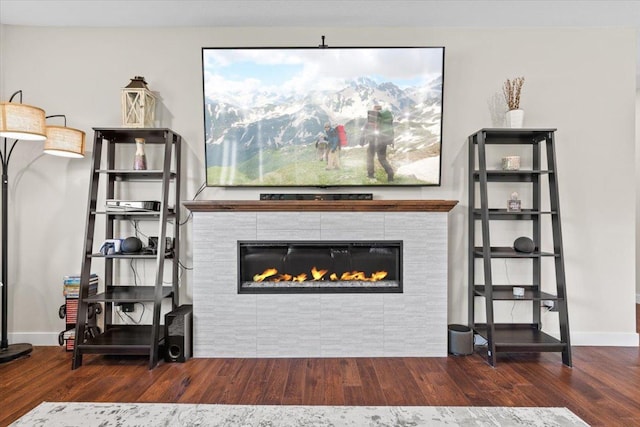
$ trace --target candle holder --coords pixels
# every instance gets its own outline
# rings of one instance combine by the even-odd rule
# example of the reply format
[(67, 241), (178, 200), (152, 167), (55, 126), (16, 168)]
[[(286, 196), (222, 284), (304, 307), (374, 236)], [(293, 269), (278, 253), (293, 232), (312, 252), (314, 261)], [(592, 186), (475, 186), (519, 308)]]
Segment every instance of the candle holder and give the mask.
[(521, 201), (517, 192), (512, 192), (511, 197), (507, 202), (507, 210), (510, 212), (520, 212), (521, 210)]

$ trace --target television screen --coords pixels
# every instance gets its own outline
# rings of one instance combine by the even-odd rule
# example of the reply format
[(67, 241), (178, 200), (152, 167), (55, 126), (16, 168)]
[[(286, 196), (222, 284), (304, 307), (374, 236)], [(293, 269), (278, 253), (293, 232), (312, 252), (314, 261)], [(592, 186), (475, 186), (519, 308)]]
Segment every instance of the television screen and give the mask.
[(206, 182), (208, 186), (287, 187), (412, 186), (440, 186), (444, 47), (350, 47), (346, 48), (202, 48), (204, 105)]

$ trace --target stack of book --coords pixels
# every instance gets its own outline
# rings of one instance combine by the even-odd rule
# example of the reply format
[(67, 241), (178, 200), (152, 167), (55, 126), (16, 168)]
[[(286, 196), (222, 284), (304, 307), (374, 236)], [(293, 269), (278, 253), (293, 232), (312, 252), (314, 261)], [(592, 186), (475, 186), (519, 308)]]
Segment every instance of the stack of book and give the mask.
[[(63, 277), (63, 294), (65, 298), (65, 302), (66, 330), (62, 333), (66, 351), (73, 351), (75, 340), (75, 325), (77, 321), (78, 309), (78, 300), (80, 293), (80, 283), (81, 279), (80, 275), (68, 275)], [(98, 282), (98, 278), (97, 274), (92, 274), (90, 275), (88, 296), (92, 296), (97, 294)]]
[[(72, 298), (79, 298), (80, 280), (81, 280), (80, 275), (68, 275), (64, 276), (63, 285), (63, 294), (67, 299)], [(89, 284), (89, 291), (88, 295), (91, 296), (97, 294), (98, 278), (97, 274), (91, 274)]]
[(67, 351), (73, 351), (75, 342), (75, 329), (70, 329), (63, 332), (63, 339), (66, 352)]

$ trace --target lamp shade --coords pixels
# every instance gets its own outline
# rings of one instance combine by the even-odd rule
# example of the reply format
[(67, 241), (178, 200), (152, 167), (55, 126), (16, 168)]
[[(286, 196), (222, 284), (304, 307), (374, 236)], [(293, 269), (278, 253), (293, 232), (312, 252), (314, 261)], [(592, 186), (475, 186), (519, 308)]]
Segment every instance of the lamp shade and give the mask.
[(24, 140), (38, 141), (42, 141), (46, 139), (45, 130), (45, 111), (37, 107), (19, 103), (0, 103), (0, 137)]
[(85, 147), (85, 132), (80, 130), (63, 126), (46, 126), (46, 140), (44, 146), (44, 152), (48, 154), (59, 156), (75, 158), (80, 158), (84, 157)]

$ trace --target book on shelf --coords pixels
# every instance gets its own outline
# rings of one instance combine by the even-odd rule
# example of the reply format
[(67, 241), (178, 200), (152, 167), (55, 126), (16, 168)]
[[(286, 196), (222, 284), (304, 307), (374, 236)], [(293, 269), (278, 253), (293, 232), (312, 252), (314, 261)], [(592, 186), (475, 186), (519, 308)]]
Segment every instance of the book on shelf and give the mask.
[[(80, 284), (81, 279), (81, 275), (65, 275), (63, 278), (63, 283), (66, 284)], [(90, 283), (99, 281), (98, 280), (98, 275), (94, 273), (92, 273), (89, 279)]]
[[(64, 296), (68, 299), (79, 298), (80, 290), (79, 286), (65, 286), (63, 290), (63, 296)], [(95, 285), (90, 285), (89, 288), (88, 292), (88, 296), (92, 296), (97, 294), (97, 284)]]
[(71, 351), (74, 349), (75, 339), (75, 329), (71, 329), (64, 332), (63, 333), (63, 338), (65, 346), (66, 351)]
[(69, 324), (75, 324), (77, 320), (78, 299), (70, 299), (66, 301), (66, 323)]
[[(68, 275), (64, 276), (63, 283), (63, 295), (67, 298), (78, 298), (80, 293), (80, 275)], [(90, 296), (97, 294), (98, 282), (98, 278), (97, 274), (91, 274), (90, 276), (88, 294)]]

